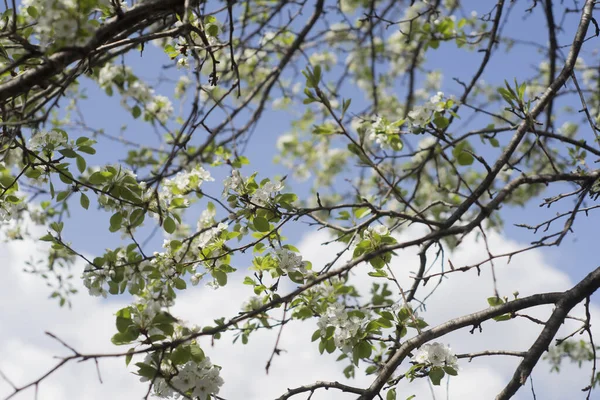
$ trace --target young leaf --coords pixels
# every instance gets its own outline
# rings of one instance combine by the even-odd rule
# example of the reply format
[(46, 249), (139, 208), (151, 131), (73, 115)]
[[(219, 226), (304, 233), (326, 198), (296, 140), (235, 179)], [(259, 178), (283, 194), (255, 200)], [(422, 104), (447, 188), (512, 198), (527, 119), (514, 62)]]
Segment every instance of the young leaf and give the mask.
[(88, 197), (86, 194), (82, 193), (81, 194), (80, 199), (80, 203), (83, 208), (87, 210), (89, 207), (90, 202)]

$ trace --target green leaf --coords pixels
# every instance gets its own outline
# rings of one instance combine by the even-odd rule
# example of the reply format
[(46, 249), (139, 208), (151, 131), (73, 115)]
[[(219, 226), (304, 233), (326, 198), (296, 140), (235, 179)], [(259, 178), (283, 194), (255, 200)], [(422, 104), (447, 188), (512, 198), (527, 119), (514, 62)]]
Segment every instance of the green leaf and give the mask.
[(141, 363), (135, 363), (138, 368), (137, 374), (141, 376), (149, 379), (153, 379), (156, 375), (157, 371), (156, 369), (146, 364), (139, 362)]
[(168, 217), (164, 220), (163, 227), (164, 229), (167, 233), (172, 234), (176, 229), (176, 224), (174, 220), (170, 217)]
[(185, 290), (187, 286), (185, 281), (183, 279), (179, 278), (175, 278), (174, 280), (174, 284), (177, 289), (180, 290)]
[(457, 376), (458, 374), (458, 372), (453, 368), (448, 366), (444, 366), (443, 369), (447, 374), (453, 376)]
[(103, 172), (97, 171), (99, 172), (94, 172), (88, 179), (89, 182), (94, 185), (98, 185), (103, 183), (108, 179), (101, 173)]
[(325, 346), (325, 350), (330, 354), (334, 352), (336, 348), (333, 338), (327, 340)]
[(217, 36), (219, 32), (219, 28), (217, 25), (213, 24), (212, 24), (208, 26), (206, 31), (208, 35), (212, 37), (216, 37)]
[(262, 217), (255, 217), (253, 222), (254, 224), (255, 229), (260, 232), (266, 232), (270, 231), (270, 227), (269, 223), (266, 218)]
[(116, 345), (120, 345), (127, 344), (132, 342), (138, 338), (140, 333), (136, 327), (132, 326), (124, 332), (120, 332), (116, 334), (111, 338), (111, 342)]
[(473, 164), (474, 160), (474, 157), (469, 153), (464, 151), (460, 153), (459, 153), (457, 157), (457, 161), (459, 165), (466, 166)]
[(355, 351), (357, 354), (359, 358), (364, 359), (369, 358), (372, 352), (372, 348), (371, 344), (366, 341), (362, 341), (358, 343), (358, 345), (353, 349), (353, 353)]
[(353, 99), (346, 99), (344, 100), (343, 101), (342, 108), (342, 112), (341, 119), (343, 119), (345, 114), (347, 111), (351, 103), (351, 100)]
[(493, 307), (496, 306), (501, 305), (505, 303), (504, 299), (501, 298), (496, 296), (493, 296), (486, 299), (489, 305)]
[(191, 356), (191, 351), (189, 347), (187, 346), (179, 346), (171, 353), (170, 358), (171, 362), (176, 365), (180, 365), (184, 364), (190, 360)]
[(133, 107), (131, 112), (134, 119), (136, 119), (140, 117), (142, 113), (141, 108), (137, 105)]
[(443, 369), (439, 367), (432, 367), (429, 373), (429, 377), (433, 385), (439, 386), (443, 377), (445, 376), (445, 373)]
[(394, 316), (391, 312), (387, 311), (383, 311), (379, 313), (381, 316), (387, 320), (391, 320), (390, 321), (394, 320)]
[(205, 359), (206, 357), (203, 351), (200, 347), (196, 345), (191, 345), (190, 348), (191, 358), (198, 363)]
[(142, 224), (145, 218), (145, 211), (142, 209), (135, 209), (131, 214), (129, 218), (131, 226), (136, 227)]
[(90, 154), (92, 155), (96, 153), (96, 150), (89, 146), (80, 146), (79, 145), (78, 150), (85, 153)]
[(117, 330), (121, 333), (123, 333), (127, 331), (132, 324), (132, 320), (130, 318), (126, 318), (119, 316), (117, 316), (116, 320), (116, 324)]
[(88, 197), (86, 194), (82, 193), (81, 192), (80, 203), (83, 208), (87, 210), (89, 207), (90, 202)]
[(49, 233), (39, 238), (39, 240), (48, 242), (52, 242), (54, 241), (54, 237), (50, 234)]
[(396, 400), (396, 390), (397, 389), (393, 388), (387, 392), (386, 396), (386, 400)]
[(217, 270), (216, 272), (215, 270), (212, 274), (217, 281), (220, 286), (225, 286), (227, 283), (227, 274), (224, 272)]
[(379, 256), (377, 256), (369, 260), (369, 262), (375, 269), (379, 269), (384, 268), (386, 264), (385, 260), (381, 257)]
[(121, 227), (122, 222), (123, 218), (122, 214), (120, 212), (116, 212), (118, 213), (113, 214), (110, 219), (110, 229), (109, 227), (110, 232), (114, 232), (118, 231)]
[(35, 6), (30, 6), (27, 8), (27, 12), (32, 18), (37, 19), (39, 15), (38, 11)]
[(317, 329), (313, 334), (311, 338), (311, 342), (313, 342), (320, 338), (321, 336), (321, 330), (319, 329)]
[(86, 162), (84, 158), (78, 155), (76, 158), (76, 164), (78, 169), (82, 174), (86, 169)]
[(371, 212), (371, 209), (367, 207), (362, 207), (357, 209), (356, 210), (355, 208), (353, 212), (356, 217), (357, 218), (359, 219), (367, 215)]
[[(78, 146), (82, 145), (91, 139), (87, 138), (89, 137), (81, 136), (76, 141), (76, 145)], [(92, 142), (94, 142), (93, 140)]]
[(128, 366), (131, 361), (132, 357), (133, 357), (133, 353), (135, 350), (135, 348), (130, 348), (127, 353), (127, 354), (125, 358), (126, 366)]
[(57, 201), (61, 201), (65, 199), (71, 192), (70, 190), (67, 190), (59, 192), (56, 198)]
[(63, 149), (59, 150), (59, 153), (68, 158), (75, 158), (78, 156), (76, 152), (74, 150), (67, 148), (65, 149)]
[(67, 184), (71, 184), (73, 183), (72, 176), (69, 171), (64, 171), (64, 172), (59, 174), (59, 178), (63, 183)]
[(446, 118), (442, 116), (435, 117), (433, 121), (434, 123), (438, 129), (445, 129), (449, 124), (449, 120)]
[(50, 228), (54, 230), (58, 233), (60, 233), (62, 230), (64, 226), (64, 222), (54, 222), (50, 224)]

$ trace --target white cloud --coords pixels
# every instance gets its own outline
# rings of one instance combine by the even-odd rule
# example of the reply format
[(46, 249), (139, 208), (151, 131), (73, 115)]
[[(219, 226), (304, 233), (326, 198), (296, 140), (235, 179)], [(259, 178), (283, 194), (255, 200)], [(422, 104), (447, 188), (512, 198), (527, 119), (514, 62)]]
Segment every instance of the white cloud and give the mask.
[[(68, 350), (42, 333), (49, 330), (81, 352), (106, 352), (126, 349), (112, 346), (109, 340), (114, 331), (114, 313), (123, 304), (80, 295), (75, 298), (72, 310), (58, 308), (55, 302), (47, 299), (48, 290), (40, 279), (25, 274), (20, 271), (31, 252), (31, 242), (0, 243), (0, 265), (5, 266), (0, 287), (6, 302), (0, 310), (0, 334), (3, 340), (0, 344), (0, 369), (17, 384), (23, 384), (38, 376), (57, 362), (54, 355), (68, 355)], [(319, 356), (316, 343), (309, 342), (315, 327), (312, 323), (290, 323), (284, 328), (279, 346), (284, 352), (274, 358), (269, 375), (265, 374), (265, 366), (275, 343), (277, 330), (257, 332), (251, 336), (248, 345), (232, 344), (230, 338), (222, 338), (213, 345), (205, 339), (202, 346), (213, 362), (223, 366), (222, 374), (226, 382), (220, 394), (229, 400), (242, 399), (273, 399), (284, 393), (286, 389), (322, 380), (337, 380), (353, 386), (367, 386), (373, 378), (361, 376), (348, 382), (340, 372), (347, 364), (334, 362), (338, 354)], [(100, 370), (104, 383), (100, 385), (93, 361), (68, 365), (43, 382), (39, 389), (39, 399), (131, 399), (142, 398), (147, 388), (132, 374), (127, 372), (122, 359), (100, 361)], [(489, 266), (484, 266), (479, 278), (475, 272), (452, 273), (427, 302), (427, 311), (420, 314), (432, 325), (460, 315), (486, 308), (486, 298), (494, 294)], [(541, 291), (564, 290), (572, 285), (568, 277), (545, 259), (540, 251), (532, 251), (516, 257), (507, 265), (504, 259), (495, 263), (499, 294), (510, 296), (516, 289), (524, 296)], [(519, 360), (508, 357), (487, 357), (460, 361), (461, 373), (449, 381), (450, 399), (492, 399), (507, 382)], [(253, 294), (251, 288), (240, 283), (240, 279), (231, 279), (229, 285), (216, 291), (204, 286), (192, 287), (180, 296), (174, 313), (193, 323), (209, 326), (213, 318), (235, 315), (243, 302)], [(449, 343), (458, 354), (486, 349), (507, 350), (526, 350), (542, 327), (522, 319), (505, 322), (487, 322), (483, 324), (483, 332), (471, 334), (465, 329), (442, 338), (442, 342)], [(550, 375), (548, 364), (541, 363), (534, 371), (534, 384), (539, 398), (571, 398), (578, 395), (588, 381), (589, 370), (566, 365), (562, 373)], [(304, 258), (312, 261), (316, 269), (332, 258), (341, 248), (335, 245), (321, 246), (325, 239), (323, 232), (307, 236), (300, 246)], [(454, 266), (458, 267), (480, 261), (487, 253), (481, 242), (469, 237), (451, 257)], [(410, 271), (417, 270), (416, 249), (401, 250), (393, 265), (394, 271), (404, 286), (408, 287)], [(416, 393), (418, 399), (431, 399), (429, 384), (424, 379), (409, 383), (403, 380), (398, 387), (399, 400)], [(501, 253), (517, 249), (520, 245), (497, 235), (490, 235), (489, 240), (493, 253)], [(355, 271), (355, 284), (362, 293), (368, 293), (371, 279), (366, 274), (370, 268), (364, 264)], [(311, 399), (355, 399), (355, 395), (319, 389)], [(540, 318), (550, 315), (551, 306), (529, 314)], [(0, 379), (0, 395), (3, 399), (12, 389)], [(515, 398), (532, 398), (528, 383)], [(435, 390), (438, 398), (446, 398), (446, 388), (444, 384)], [(424, 289), (420, 288), (419, 295), (425, 295), (435, 285), (433, 279)], [(561, 331), (566, 333), (578, 325), (570, 320)], [(14, 398), (19, 399), (33, 398), (32, 390)]]

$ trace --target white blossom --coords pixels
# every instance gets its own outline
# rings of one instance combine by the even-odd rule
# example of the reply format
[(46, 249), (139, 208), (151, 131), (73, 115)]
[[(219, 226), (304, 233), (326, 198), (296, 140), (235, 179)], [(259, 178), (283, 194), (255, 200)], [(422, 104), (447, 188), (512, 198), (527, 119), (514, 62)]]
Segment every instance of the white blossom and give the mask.
[(200, 166), (196, 166), (192, 171), (182, 171), (177, 174), (172, 179), (165, 179), (160, 193), (162, 201), (169, 205), (174, 198), (180, 198), (191, 191), (200, 189), (201, 185), (205, 182), (210, 181), (214, 181), (209, 172)]
[(198, 236), (198, 247), (202, 248), (207, 246), (209, 244), (223, 231), (227, 229), (227, 225), (223, 223), (219, 223), (216, 227), (211, 228), (205, 231)]
[(130, 97), (140, 102), (144, 103), (149, 102), (152, 98), (154, 92), (149, 86), (142, 82), (137, 80), (132, 83), (128, 85), (128, 89), (123, 95), (125, 98)]
[(434, 96), (430, 97), (429, 101), (421, 106), (417, 106), (407, 114), (412, 123), (413, 127), (424, 128), (428, 124), (433, 116), (433, 113), (436, 112), (440, 113), (446, 110), (446, 103), (444, 99), (444, 92), (437, 92)]
[(0, 221), (5, 221), (5, 222), (9, 221), (17, 216), (18, 214), (19, 209), (21, 208), (19, 204), (17, 204), (10, 202), (6, 201), (2, 201), (1, 203), (0, 201)]
[(176, 65), (178, 70), (179, 69), (189, 69), (189, 63), (187, 58), (185, 57), (183, 57), (178, 59)]
[(277, 259), (279, 262), (279, 268), (288, 273), (297, 271), (302, 273), (306, 273), (306, 262), (302, 261), (302, 257), (291, 251), (287, 249), (277, 249), (276, 254)]
[(351, 351), (353, 346), (358, 339), (358, 333), (361, 327), (361, 319), (355, 316), (350, 317), (341, 303), (333, 303), (321, 317), (317, 324), (321, 331), (321, 336), (325, 336), (327, 327), (331, 326), (335, 327), (334, 336), (334, 342), (336, 346), (344, 352), (347, 353)]
[(157, 95), (152, 100), (146, 107), (147, 112), (152, 116), (162, 123), (166, 123), (169, 118), (170, 118), (174, 111), (173, 107), (171, 103), (170, 99), (165, 96)]
[(124, 68), (123, 66), (118, 66), (113, 64), (107, 63), (100, 70), (98, 76), (98, 83), (102, 88), (106, 88), (112, 86), (116, 78), (121, 75), (125, 72), (128, 72), (128, 67)]
[(216, 215), (216, 209), (214, 208), (207, 208), (207, 209), (203, 211), (198, 221), (197, 226), (198, 231), (199, 231), (210, 226), (214, 223), (214, 218)]
[(250, 199), (251, 203), (256, 205), (263, 206), (267, 205), (271, 199), (271, 196), (278, 193), (282, 190), (284, 186), (282, 182), (272, 182), (270, 181), (265, 183), (262, 187), (257, 189), (253, 194)]
[(437, 367), (449, 366), (456, 370), (458, 369), (457, 358), (449, 346), (436, 342), (429, 344), (424, 344), (413, 358), (415, 362), (432, 366)]
[(34, 151), (38, 151), (46, 148), (51, 145), (54, 148), (58, 147), (67, 143), (67, 139), (63, 135), (63, 134), (57, 131), (39, 131), (30, 138), (29, 143), (29, 148)]
[(380, 225), (376, 226), (369, 226), (363, 233), (363, 238), (366, 239), (373, 237), (373, 234), (377, 234), (379, 236), (384, 236), (389, 235), (389, 231), (387, 227), (383, 225)]
[(244, 180), (241, 175), (239, 171), (234, 169), (230, 177), (226, 178), (223, 183), (224, 187), (223, 197), (225, 197), (229, 191), (232, 191), (241, 194), (244, 192)]

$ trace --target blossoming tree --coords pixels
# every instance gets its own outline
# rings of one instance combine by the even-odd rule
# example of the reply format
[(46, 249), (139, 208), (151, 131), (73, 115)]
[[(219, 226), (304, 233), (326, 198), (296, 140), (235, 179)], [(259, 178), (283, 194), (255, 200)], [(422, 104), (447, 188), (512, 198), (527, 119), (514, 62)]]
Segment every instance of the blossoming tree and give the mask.
[[(438, 386), (443, 378), (460, 374), (460, 358), (509, 355), (521, 358), (519, 365), (496, 399), (511, 399), (546, 353), (557, 368), (562, 357), (593, 362), (587, 398), (596, 384), (595, 350), (588, 311), (578, 330), (589, 335), (580, 345), (567, 338), (551, 348), (559, 328), (577, 304), (589, 310), (590, 296), (600, 285), (600, 269), (595, 269), (568, 291), (509, 297), (494, 289), (480, 311), (429, 327), (424, 314), (430, 279), (444, 284), (459, 273), (493, 269), (495, 260), (515, 257), (534, 248), (560, 245), (582, 213), (593, 215), (600, 186), (600, 171), (593, 166), (599, 155), (600, 81), (597, 63), (588, 66), (580, 55), (596, 46), (599, 27), (593, 16), (596, 1), (533, 1), (525, 11), (505, 0), (485, 2), (486, 14), (473, 12), (459, 0), (310, 0), (293, 1), (105, 0), (8, 0), (0, 17), (0, 217), (6, 240), (32, 239), (47, 242), (45, 262), (29, 271), (46, 280), (61, 307), (76, 301), (74, 280), (81, 279), (90, 296), (125, 298), (129, 305), (117, 311), (113, 342), (124, 350), (108, 355), (75, 352), (47, 373), (13, 389), (8, 398), (53, 377), (51, 373), (69, 363), (117, 357), (148, 386), (148, 394), (164, 398), (217, 399), (224, 386), (217, 354), (205, 356), (209, 340), (240, 338), (242, 347), (259, 328), (284, 331), (291, 320), (315, 325), (314, 334), (304, 339), (319, 353), (337, 353), (348, 378), (364, 372), (373, 378), (367, 388), (323, 380), (287, 390), (279, 399), (293, 398), (326, 389), (348, 393), (361, 399), (397, 399), (402, 388), (422, 378)], [(487, 234), (503, 228), (502, 206), (539, 204), (566, 204), (566, 210), (521, 228), (544, 233), (529, 247), (505, 254), (492, 253), (474, 265), (453, 265), (447, 256), (470, 234), (479, 234), (481, 246), (487, 246)], [(539, 335), (525, 352), (496, 351), (456, 354), (444, 336), (460, 329), (512, 323), (518, 313), (547, 304), (555, 305), (550, 317), (540, 322)], [(187, 324), (172, 311), (180, 292), (226, 286), (233, 279), (241, 279), (249, 291), (239, 313), (196, 325)], [(104, 217), (121, 244), (96, 255), (77, 249), (67, 231), (75, 208)], [(86, 105), (86, 90), (99, 87), (111, 101), (117, 99), (133, 125), (116, 136), (87, 122), (98, 110)], [(307, 260), (285, 234), (306, 226), (328, 232), (329, 243), (340, 243), (344, 249), (329, 260)], [(502, 53), (517, 46), (529, 46), (539, 52), (533, 75), (502, 76)], [(530, 42), (502, 28), (519, 14), (544, 16), (547, 43)], [(256, 140), (278, 146), (275, 160), (291, 172), (289, 177), (273, 176), (269, 169), (252, 167), (265, 154), (254, 154), (246, 148)], [(455, 85), (442, 91), (443, 66), (428, 61), (443, 49), (473, 61), (450, 73)], [(280, 132), (255, 132), (256, 126), (279, 114), (291, 122)], [(420, 262), (402, 269), (396, 268), (397, 250), (417, 248)], [(365, 269), (373, 280), (371, 293), (357, 293), (352, 273)], [(108, 150), (115, 142), (128, 153), (118, 159)], [(505, 83), (487, 83), (482, 79), (490, 70)], [(157, 140), (135, 132), (141, 128), (157, 132)], [(546, 188), (557, 188), (558, 194), (539, 200)], [(157, 231), (165, 235), (162, 247), (152, 240)], [(163, 65), (133, 59), (155, 57)]]

